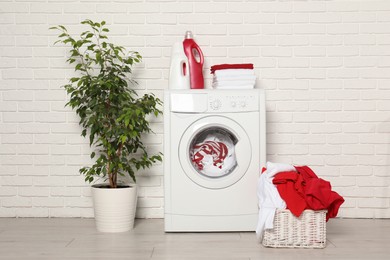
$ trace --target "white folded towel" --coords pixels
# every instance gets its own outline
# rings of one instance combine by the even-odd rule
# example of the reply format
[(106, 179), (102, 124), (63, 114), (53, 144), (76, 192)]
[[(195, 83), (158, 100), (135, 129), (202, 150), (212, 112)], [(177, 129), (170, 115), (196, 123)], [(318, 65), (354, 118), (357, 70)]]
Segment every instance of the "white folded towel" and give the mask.
[(213, 88), (224, 89), (253, 89), (256, 83), (256, 76), (253, 69), (225, 69), (221, 70), (214, 71), (212, 86)]
[(255, 86), (255, 82), (253, 81), (241, 81), (233, 82), (229, 81), (225, 81), (223, 82), (213, 82), (212, 85), (215, 89), (215, 87), (219, 87), (230, 86), (239, 88), (243, 86), (251, 86), (253, 88)]
[(240, 86), (243, 85), (255, 85), (255, 80), (246, 80), (234, 81), (228, 80), (226, 81), (213, 81), (212, 84), (215, 85), (221, 85), (219, 86), (228, 85)]
[(217, 85), (213, 85), (213, 88), (216, 89), (254, 89), (254, 85), (243, 85), (239, 86), (233, 85), (225, 85), (221, 86)]
[(221, 81), (230, 80), (251, 80), (255, 81), (256, 80), (256, 76), (254, 75), (226, 75), (224, 76), (215, 76), (213, 77), (213, 81), (218, 81), (223, 80)]

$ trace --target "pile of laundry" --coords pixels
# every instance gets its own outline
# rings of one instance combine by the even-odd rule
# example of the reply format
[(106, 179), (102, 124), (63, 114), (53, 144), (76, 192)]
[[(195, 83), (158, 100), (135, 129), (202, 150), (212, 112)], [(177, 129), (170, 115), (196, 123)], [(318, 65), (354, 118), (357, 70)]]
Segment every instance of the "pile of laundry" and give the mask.
[(205, 157), (209, 156), (211, 159), (213, 166), (215, 166), (221, 169), (224, 161), (228, 153), (228, 149), (226, 145), (225, 144), (221, 142), (211, 141), (205, 141), (205, 142), (194, 145), (194, 154), (192, 158), (192, 160), (195, 164), (199, 170), (203, 170), (205, 162), (204, 161)]
[(211, 74), (213, 74), (213, 78), (212, 87), (216, 89), (254, 89), (256, 81), (256, 76), (254, 73), (254, 69), (253, 64), (249, 64), (245, 63), (246, 64), (222, 64), (211, 66)]
[(235, 145), (231, 139), (227, 137), (220, 133), (216, 132), (205, 137), (204, 140), (198, 140), (194, 143), (190, 149), (190, 156), (192, 163), (193, 167), (200, 173), (206, 176), (213, 178), (218, 178), (223, 176), (227, 174), (231, 171), (237, 166), (237, 162), (235, 154)]
[(287, 164), (266, 162), (267, 164), (259, 178), (257, 194), (259, 199), (259, 217), (256, 232), (258, 239), (262, 241), (263, 234), (265, 229), (272, 229), (275, 215), (277, 209), (289, 209), (294, 216), (299, 217), (305, 209), (320, 210), (327, 210), (326, 221), (337, 216), (339, 208), (344, 201), (343, 197), (331, 189), (331, 184), (327, 181), (320, 178), (307, 166), (294, 166)]

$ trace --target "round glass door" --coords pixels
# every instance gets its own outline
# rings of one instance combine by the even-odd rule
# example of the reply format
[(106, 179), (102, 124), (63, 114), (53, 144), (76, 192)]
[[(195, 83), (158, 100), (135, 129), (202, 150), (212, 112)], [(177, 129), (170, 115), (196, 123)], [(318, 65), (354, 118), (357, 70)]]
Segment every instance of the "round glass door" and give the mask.
[(232, 185), (241, 179), (245, 174), (250, 164), (252, 153), (251, 145), (248, 136), (243, 128), (235, 121), (229, 118), (221, 116), (206, 116), (194, 122), (189, 126), (181, 137), (178, 152), (181, 165), (185, 174), (195, 183), (203, 187), (213, 189), (221, 189)]

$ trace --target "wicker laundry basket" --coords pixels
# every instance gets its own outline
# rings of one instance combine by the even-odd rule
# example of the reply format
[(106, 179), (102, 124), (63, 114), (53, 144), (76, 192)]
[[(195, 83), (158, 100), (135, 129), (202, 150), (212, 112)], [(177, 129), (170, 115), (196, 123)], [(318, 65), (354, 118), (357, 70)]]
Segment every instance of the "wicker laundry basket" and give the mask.
[(274, 224), (274, 228), (272, 229), (265, 230), (262, 242), (263, 246), (270, 247), (302, 248), (324, 248), (326, 245), (326, 210), (317, 211), (309, 210), (304, 211), (299, 218), (295, 217), (289, 210), (277, 210), (275, 215)]

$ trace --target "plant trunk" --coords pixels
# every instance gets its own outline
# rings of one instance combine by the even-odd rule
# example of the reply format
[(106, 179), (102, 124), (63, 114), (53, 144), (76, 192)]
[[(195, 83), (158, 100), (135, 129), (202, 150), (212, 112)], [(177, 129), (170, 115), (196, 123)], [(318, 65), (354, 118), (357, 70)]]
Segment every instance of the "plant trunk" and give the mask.
[[(111, 172), (109, 171), (109, 167), (110, 165), (108, 163), (108, 170), (107, 170), (109, 178), (110, 186), (112, 188), (117, 188), (117, 182), (118, 170)], [(123, 144), (121, 143), (116, 153), (116, 156), (120, 158), (122, 152), (123, 146)]]
[(113, 175), (111, 174), (109, 174), (109, 182), (110, 188), (116, 188), (116, 185), (113, 179)]
[(112, 173), (112, 174), (114, 186), (114, 188), (117, 188), (117, 172), (116, 172)]
[(110, 172), (110, 165), (108, 162), (107, 169), (109, 182), (110, 188), (117, 188), (117, 185), (115, 175), (117, 174)]

